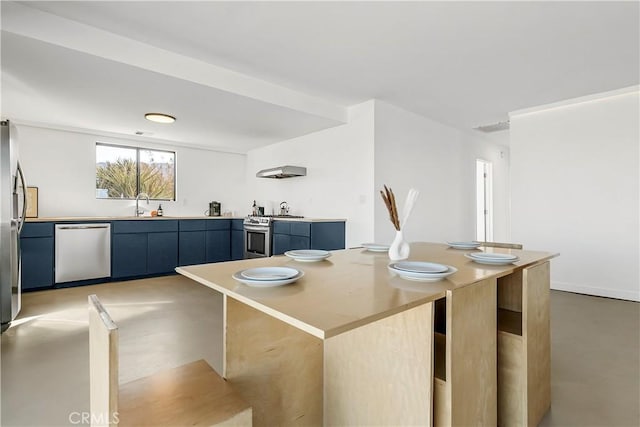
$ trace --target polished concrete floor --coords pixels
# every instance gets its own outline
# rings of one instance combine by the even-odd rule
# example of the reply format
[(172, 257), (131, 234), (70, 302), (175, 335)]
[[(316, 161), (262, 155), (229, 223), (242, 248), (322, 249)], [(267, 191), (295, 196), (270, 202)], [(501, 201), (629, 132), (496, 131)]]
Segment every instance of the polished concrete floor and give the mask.
[[(222, 299), (218, 293), (180, 276), (166, 277), (23, 294), (23, 311), (15, 325), (1, 336), (1, 426), (46, 426), (79, 425), (79, 414), (88, 410), (88, 343), (87, 294), (97, 294), (118, 325), (120, 336), (120, 382), (125, 382), (199, 359), (205, 359), (216, 370), (221, 371), (222, 359), (221, 349)], [(551, 299), (552, 331), (552, 408), (542, 421), (542, 426), (640, 426), (640, 304), (636, 303), (553, 291)]]

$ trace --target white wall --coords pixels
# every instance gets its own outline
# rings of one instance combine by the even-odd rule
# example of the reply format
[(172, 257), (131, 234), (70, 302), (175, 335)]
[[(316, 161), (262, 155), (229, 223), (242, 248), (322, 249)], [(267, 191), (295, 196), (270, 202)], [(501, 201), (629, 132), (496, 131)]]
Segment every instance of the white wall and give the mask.
[(375, 116), (375, 177), (376, 199), (374, 214), (375, 218), (375, 241), (390, 242), (395, 232), (388, 218), (388, 214), (378, 192), (385, 184), (393, 189), (401, 209), (409, 189), (413, 187), (421, 192), (405, 232), (405, 238), (409, 241), (422, 241), (443, 242), (453, 240), (473, 240), (475, 236), (475, 162), (478, 157), (494, 162), (494, 180), (497, 184), (494, 197), (497, 220), (502, 222), (496, 227), (495, 239), (508, 240), (506, 222), (508, 203), (507, 186), (504, 182), (508, 179), (508, 151), (506, 147), (497, 146), (476, 132), (463, 132), (384, 102), (376, 101)]
[[(247, 167), (246, 178), (248, 189), (245, 209), (240, 213), (249, 213), (253, 199), (270, 214), (273, 209), (277, 210), (280, 202), (287, 201), (291, 208), (291, 214), (323, 218), (342, 218), (347, 220), (347, 247), (355, 246), (373, 238), (373, 220), (372, 215), (374, 199), (373, 180), (373, 133), (374, 101), (369, 101), (349, 108), (349, 120), (346, 124), (250, 151), (247, 155)], [(279, 180), (254, 177), (258, 170), (284, 165), (302, 166), (307, 168), (307, 176)]]
[[(478, 158), (492, 163), (493, 175), (493, 241), (500, 242), (511, 242), (510, 185), (510, 150), (508, 146), (503, 145), (492, 142), (491, 136), (486, 137), (481, 134), (473, 136), (467, 145), (468, 151), (468, 156), (462, 161), (466, 168), (470, 167), (475, 168), (475, 163)], [(470, 191), (476, 191), (474, 186)], [(508, 134), (509, 131), (502, 131)]]
[[(468, 240), (474, 237), (475, 159), (480, 157), (494, 162), (496, 213), (496, 241), (504, 229), (508, 230), (506, 209), (508, 197), (505, 193), (508, 165), (508, 150), (489, 141), (474, 132), (463, 132), (383, 102), (372, 100), (349, 108), (349, 120), (346, 124), (250, 151), (246, 156), (181, 147), (172, 147), (86, 133), (55, 130), (22, 125), (18, 127), (21, 159), (30, 185), (39, 187), (40, 216), (91, 216), (132, 215), (134, 201), (95, 199), (95, 142), (174, 149), (177, 154), (177, 202), (162, 203), (166, 215), (202, 215), (211, 200), (221, 201), (223, 209), (232, 211), (239, 216), (249, 214), (254, 199), (270, 213), (278, 208), (280, 201), (288, 201), (292, 214), (324, 218), (342, 218), (347, 220), (347, 247), (357, 246), (366, 241), (388, 241), (394, 233), (378, 191), (384, 183), (391, 185), (402, 204), (409, 188), (413, 186), (421, 190), (420, 198), (408, 226), (407, 237), (410, 241)], [(286, 164), (305, 166), (308, 176), (281, 180), (256, 178), (257, 170)]]
[(640, 196), (639, 175), (640, 114), (638, 87), (620, 91), (515, 113), (511, 114), (512, 226), (513, 239), (524, 244), (525, 248), (560, 252), (560, 257), (552, 261), (552, 288), (584, 293), (640, 301), (639, 200)]
[[(96, 168), (95, 163), (95, 143), (100, 142), (172, 150), (176, 152), (177, 201), (173, 202), (161, 202), (165, 215), (203, 215), (211, 200), (221, 201), (223, 211), (233, 211), (242, 215), (246, 203), (245, 188), (245, 176), (246, 156), (174, 146), (170, 146), (89, 134), (18, 125), (17, 128), (20, 158), (29, 186), (39, 187), (39, 217), (82, 216), (116, 216), (133, 215), (135, 202), (130, 200), (111, 200), (95, 199)], [(151, 202), (150, 211), (158, 208), (158, 202)]]

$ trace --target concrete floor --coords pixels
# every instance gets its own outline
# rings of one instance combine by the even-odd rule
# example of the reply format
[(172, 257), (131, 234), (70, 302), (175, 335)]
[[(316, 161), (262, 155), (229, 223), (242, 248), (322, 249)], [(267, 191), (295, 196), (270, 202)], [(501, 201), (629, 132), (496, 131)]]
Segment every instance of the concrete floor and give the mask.
[[(221, 371), (222, 359), (221, 349), (222, 301), (219, 293), (180, 276), (158, 278), (23, 294), (23, 309), (19, 318), (1, 338), (1, 426), (47, 426), (78, 425), (76, 413), (88, 411), (88, 343), (87, 294), (97, 294), (118, 325), (120, 336), (120, 382), (124, 383), (162, 370), (203, 358), (216, 370)], [(551, 299), (552, 331), (552, 408), (542, 421), (541, 426), (640, 426), (640, 304), (636, 303), (553, 291)]]

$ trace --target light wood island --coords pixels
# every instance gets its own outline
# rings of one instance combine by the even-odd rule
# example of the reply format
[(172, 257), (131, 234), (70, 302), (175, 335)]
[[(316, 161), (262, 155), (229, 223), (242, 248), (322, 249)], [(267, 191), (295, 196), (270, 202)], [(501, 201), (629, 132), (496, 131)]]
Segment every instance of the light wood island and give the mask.
[[(459, 271), (445, 280), (434, 282), (412, 282), (389, 274), (387, 254), (355, 249), (335, 251), (328, 260), (314, 263), (297, 262), (283, 256), (176, 268), (177, 272), (224, 294), (224, 365), (222, 374), (253, 408), (254, 425), (494, 425), (498, 423), (498, 305), (501, 287), (508, 283), (520, 288), (523, 272), (535, 266), (547, 265), (553, 253), (498, 249), (492, 251), (517, 253), (521, 261), (509, 266), (481, 266), (464, 257), (465, 251), (450, 249), (441, 244), (413, 243), (410, 260), (432, 261), (455, 266)], [(293, 266), (306, 274), (294, 284), (273, 288), (252, 288), (237, 282), (230, 276), (237, 271), (258, 266)]]

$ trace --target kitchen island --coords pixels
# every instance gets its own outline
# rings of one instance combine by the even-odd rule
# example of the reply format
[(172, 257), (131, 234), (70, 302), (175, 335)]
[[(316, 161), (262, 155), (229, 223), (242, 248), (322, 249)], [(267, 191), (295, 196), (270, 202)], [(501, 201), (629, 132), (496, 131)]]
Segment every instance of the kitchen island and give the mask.
[[(357, 249), (337, 251), (326, 261), (314, 263), (297, 262), (283, 256), (176, 268), (177, 272), (224, 294), (224, 361), (222, 374), (254, 408), (254, 425), (416, 425), (479, 425), (496, 425), (499, 418), (505, 421), (524, 416), (532, 420), (547, 411), (549, 399), (545, 392), (532, 404), (527, 403), (533, 393), (524, 393), (523, 401), (516, 401), (522, 387), (520, 371), (505, 377), (510, 400), (503, 404), (498, 389), (498, 319), (507, 319), (511, 331), (519, 329), (522, 338), (527, 341), (530, 326), (534, 329), (540, 350), (527, 358), (511, 352), (509, 357), (521, 362), (518, 369), (525, 369), (536, 357), (535, 366), (548, 367), (548, 316), (549, 260), (555, 255), (547, 252), (511, 251), (521, 257), (517, 263), (504, 266), (487, 266), (476, 264), (464, 257), (465, 251), (453, 250), (442, 244), (413, 243), (410, 259), (448, 264), (459, 270), (446, 280), (425, 283), (408, 281), (388, 273), (388, 255)], [(303, 270), (305, 275), (294, 284), (273, 288), (253, 288), (237, 282), (230, 276), (237, 271), (254, 267), (287, 265)], [(541, 319), (537, 325), (528, 325), (528, 317)]]

